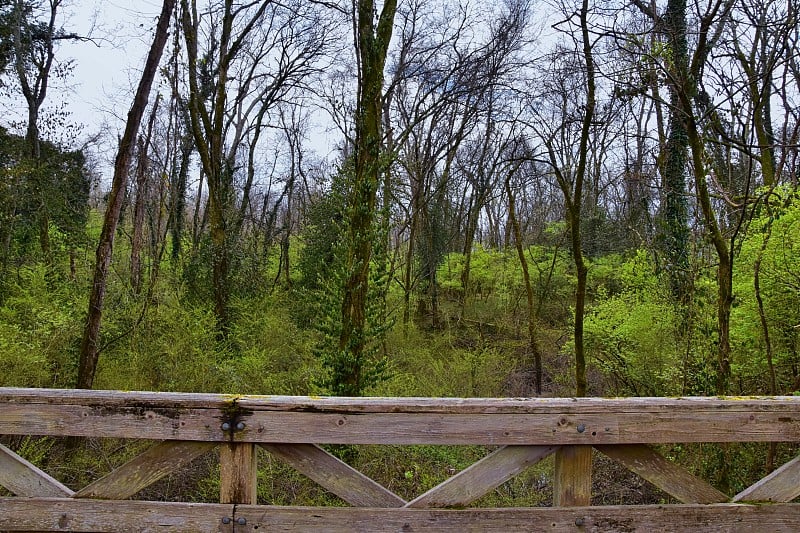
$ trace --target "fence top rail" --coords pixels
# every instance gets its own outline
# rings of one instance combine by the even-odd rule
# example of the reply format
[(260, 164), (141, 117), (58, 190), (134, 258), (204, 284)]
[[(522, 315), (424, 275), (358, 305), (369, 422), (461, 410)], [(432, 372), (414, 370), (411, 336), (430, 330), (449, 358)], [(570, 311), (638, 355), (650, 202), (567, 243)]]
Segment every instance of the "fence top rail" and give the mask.
[(225, 409), (233, 405), (250, 412), (265, 411), (344, 413), (515, 414), (592, 414), (658, 412), (787, 412), (800, 413), (800, 396), (664, 397), (584, 398), (449, 398), (403, 397), (343, 397), (248, 395), (204, 393), (62, 389), (45, 389), (0, 387), (0, 404), (21, 404), (78, 405), (88, 407), (121, 407), (211, 409)]
[(82, 436), (226, 442), (353, 444), (605, 445), (641, 443), (700, 442), (800, 442), (800, 397), (594, 398), (358, 398), (259, 396), (182, 393), (0, 388), (0, 435), (29, 435)]

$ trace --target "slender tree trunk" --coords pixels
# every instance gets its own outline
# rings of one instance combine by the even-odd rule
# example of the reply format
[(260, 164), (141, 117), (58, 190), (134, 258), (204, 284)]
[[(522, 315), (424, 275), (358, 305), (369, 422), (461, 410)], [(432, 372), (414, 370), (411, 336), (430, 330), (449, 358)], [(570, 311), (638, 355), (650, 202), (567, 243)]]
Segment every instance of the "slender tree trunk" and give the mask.
[(408, 325), (410, 321), (411, 309), (411, 297), (413, 290), (413, 266), (418, 224), (419, 209), (417, 205), (418, 201), (418, 194), (412, 190), (411, 210), (409, 224), (409, 236), (405, 259), (404, 272), (404, 298), (403, 319), (404, 333), (408, 334)]
[(88, 389), (92, 388), (100, 352), (99, 338), (107, 276), (112, 255), (114, 238), (122, 204), (127, 177), (138, 131), (147, 103), (153, 81), (166, 43), (171, 14), (176, 0), (164, 0), (156, 29), (155, 36), (147, 57), (144, 69), (128, 117), (115, 162), (113, 178), (99, 243), (97, 248), (95, 268), (89, 300), (89, 309), (81, 346), (78, 369), (77, 388)]
[[(730, 336), (730, 315), (733, 299), (732, 277), (733, 261), (733, 253), (717, 221), (706, 180), (706, 168), (704, 160), (705, 153), (703, 143), (693, 116), (688, 116), (687, 123), (687, 129), (692, 156), (696, 190), (705, 225), (708, 231), (718, 259), (717, 278), (718, 290), (717, 305), (718, 335), (716, 389), (716, 394), (723, 395), (728, 393), (731, 374), (730, 359), (731, 355)], [(684, 107), (685, 112), (690, 104), (686, 101)]]
[(187, 143), (184, 137), (181, 142), (180, 155), (179, 162), (176, 169), (173, 169), (173, 173), (172, 186), (170, 190), (170, 213), (169, 224), (171, 231), (171, 257), (173, 261), (177, 261), (181, 256), (186, 204), (186, 191), (187, 187), (189, 163), (192, 149), (191, 142)]
[(528, 332), (529, 350), (533, 357), (534, 369), (534, 389), (537, 396), (542, 394), (542, 358), (538, 343), (537, 316), (534, 293), (530, 277), (527, 260), (525, 253), (520, 225), (516, 215), (514, 195), (510, 181), (513, 173), (509, 173), (505, 181), (505, 187), (508, 198), (508, 217), (514, 237), (516, 249), (522, 270), (527, 300), (528, 322)]
[(141, 264), (141, 256), (144, 239), (144, 231), (145, 209), (148, 169), (146, 161), (147, 159), (146, 144), (143, 138), (139, 136), (138, 147), (138, 160), (136, 166), (136, 196), (134, 202), (134, 210), (132, 222), (131, 248), (130, 259), (130, 280), (134, 293), (138, 295), (140, 293), (142, 281)]
[(130, 270), (131, 284), (135, 294), (140, 294), (143, 279), (141, 262), (141, 256), (144, 243), (144, 233), (147, 198), (149, 193), (149, 149), (155, 120), (158, 108), (159, 98), (157, 98), (152, 108), (145, 137), (139, 139), (138, 159), (136, 169), (136, 196), (134, 202), (134, 208), (131, 244)]
[(586, 290), (588, 269), (585, 263), (582, 250), (581, 224), (583, 185), (585, 178), (587, 163), (589, 139), (594, 118), (595, 102), (595, 72), (588, 26), (588, 1), (584, 0), (580, 12), (580, 20), (583, 44), (583, 54), (585, 63), (587, 80), (587, 95), (579, 148), (579, 158), (573, 193), (573, 200), (568, 211), (572, 239), (573, 257), (576, 269), (577, 286), (576, 291), (574, 336), (576, 369), (576, 395), (580, 397), (587, 395), (586, 365), (584, 347), (584, 325)]
[(754, 264), (754, 292), (758, 307), (760, 323), (765, 345), (765, 353), (768, 367), (769, 377), (769, 393), (774, 396), (778, 394), (776, 374), (773, 358), (773, 352), (769, 328), (760, 285), (762, 260), (771, 236), (771, 223), (768, 227)]

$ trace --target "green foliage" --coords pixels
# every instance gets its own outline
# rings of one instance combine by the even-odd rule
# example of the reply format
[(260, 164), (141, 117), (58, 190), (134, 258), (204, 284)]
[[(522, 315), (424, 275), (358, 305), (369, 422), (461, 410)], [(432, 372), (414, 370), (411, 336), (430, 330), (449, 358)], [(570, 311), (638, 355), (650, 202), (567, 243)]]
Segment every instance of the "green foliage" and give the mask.
[[(476, 245), (472, 251), (470, 281), (473, 298), (467, 311), (469, 318), (495, 323), (497, 317), (519, 312), (519, 306), (525, 292), (520, 264), (514, 249), (495, 250)], [(574, 275), (570, 272), (571, 262), (565, 250), (541, 246), (530, 246), (526, 252), (541, 320), (555, 324), (563, 322), (569, 314), (569, 304), (574, 288)], [(462, 294), (461, 276), (464, 266), (464, 254), (452, 253), (447, 255), (439, 270), (438, 278), (443, 294), (457, 296)]]
[(375, 391), (381, 395), (394, 396), (461, 397), (488, 397), (501, 395), (505, 382), (514, 371), (518, 363), (507, 351), (480, 343), (479, 339), (471, 339), (467, 331), (447, 330), (441, 335), (432, 335), (410, 326), (407, 332), (390, 331), (386, 342), (390, 347), (391, 377)]
[[(340, 396), (359, 396), (386, 377), (387, 361), (378, 355), (379, 345), (388, 326), (382, 298), (386, 293), (388, 280), (385, 273), (379, 272), (375, 265), (381, 261), (374, 253), (370, 271), (370, 285), (366, 311), (367, 323), (366, 340), (352, 335), (347, 346), (340, 346), (345, 285), (352, 265), (348, 264), (347, 219), (343, 210), (348, 193), (347, 168), (336, 174), (330, 191), (311, 207), (309, 218), (310, 224), (305, 231), (304, 240), (305, 244), (300, 255), (299, 266), (302, 273), (300, 292), (305, 309), (299, 316), (301, 326), (307, 320), (319, 334), (314, 350), (323, 368), (314, 381), (323, 391)], [(381, 231), (377, 227), (372, 230), (373, 243), (381, 242)], [(359, 354), (351, 348), (357, 343), (364, 343), (368, 348)], [(377, 253), (381, 254), (381, 246), (375, 246)]]
[(29, 147), (23, 138), (10, 134), (0, 127), (0, 247), (0, 268), (11, 262), (25, 262), (35, 258), (42, 228), (42, 216), (46, 213), (47, 230), (62, 245), (62, 249), (71, 250), (85, 241), (90, 183), (85, 157), (81, 152), (64, 150), (49, 142), (41, 142), (41, 158), (34, 162), (29, 156)]
[[(614, 287), (614, 293), (602, 286), (597, 290), (595, 302), (585, 321), (586, 352), (593, 362), (610, 380), (613, 395), (653, 396), (681, 394), (683, 382), (678, 329), (678, 318), (645, 251), (641, 250), (615, 269), (597, 268), (603, 272), (608, 284)], [(591, 273), (596, 271), (593, 263)]]
[(20, 268), (17, 278), (9, 284), (9, 293), (0, 309), (0, 366), (5, 370), (0, 376), (0, 386), (69, 387), (74, 381), (75, 369), (74, 358), (80, 337), (83, 307), (81, 291), (75, 285), (64, 283), (54, 284), (51, 270), (41, 264)]
[(733, 353), (733, 374), (738, 377), (744, 389), (767, 393), (769, 389), (765, 339), (760, 320), (753, 282), (754, 265), (757, 258), (762, 257), (760, 280), (761, 292), (769, 331), (778, 383), (779, 393), (794, 392), (797, 382), (797, 366), (800, 362), (800, 277), (800, 197), (788, 188), (776, 190), (768, 205), (752, 223), (742, 245), (734, 280), (735, 299), (731, 321), (731, 338)]

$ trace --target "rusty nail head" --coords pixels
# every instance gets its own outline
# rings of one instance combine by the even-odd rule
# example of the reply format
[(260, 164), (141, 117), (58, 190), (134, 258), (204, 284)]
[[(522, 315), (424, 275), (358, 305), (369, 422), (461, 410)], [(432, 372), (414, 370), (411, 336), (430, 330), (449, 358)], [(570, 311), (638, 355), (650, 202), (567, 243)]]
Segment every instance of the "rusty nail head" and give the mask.
[(579, 424), (577, 427), (577, 429), (578, 433), (582, 433), (585, 431), (586, 427), (584, 424)]
[(247, 521), (246, 518), (242, 517), (241, 517), (237, 519), (237, 524), (242, 526), (246, 525)]
[(223, 422), (221, 426), (222, 431), (229, 431), (231, 428), (231, 426), (229, 422)]
[(236, 428), (238, 431), (242, 431), (246, 427), (244, 422), (239, 422), (236, 424)]
[(232, 521), (232, 519), (231, 518), (226, 516), (222, 518), (222, 523), (228, 525), (226, 524), (230, 524)]

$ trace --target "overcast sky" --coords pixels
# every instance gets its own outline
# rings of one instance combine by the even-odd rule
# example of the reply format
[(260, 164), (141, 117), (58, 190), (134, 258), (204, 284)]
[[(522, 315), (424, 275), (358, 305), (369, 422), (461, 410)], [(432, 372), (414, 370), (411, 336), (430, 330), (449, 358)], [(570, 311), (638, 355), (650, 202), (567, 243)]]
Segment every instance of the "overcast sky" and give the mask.
[[(93, 38), (91, 42), (64, 42), (57, 51), (56, 59), (62, 62), (71, 58), (74, 62), (74, 70), (66, 80), (52, 79), (44, 106), (45, 110), (61, 107), (65, 103), (71, 113), (70, 121), (84, 125), (79, 144), (104, 129), (111, 132), (111, 140), (124, 126), (124, 120), (132, 99), (132, 89), (138, 81), (139, 72), (143, 65), (161, 5), (160, 1), (148, 0), (65, 0), (59, 20), (66, 31)], [(13, 125), (13, 121), (24, 121), (26, 107), (21, 95), (15, 93), (12, 98), (0, 100), (0, 124), (6, 127)], [(105, 145), (113, 146), (113, 141)]]
[(160, 2), (149, 0), (71, 0), (65, 28), (84, 35), (91, 34), (96, 41), (65, 45), (60, 51), (61, 56), (75, 59), (75, 68), (69, 90), (65, 92), (71, 103), (75, 121), (86, 124), (89, 130), (96, 130), (105, 120), (114, 123), (114, 116), (123, 120), (131, 101), (132, 88), (138, 81), (138, 73), (142, 66), (160, 8)]

